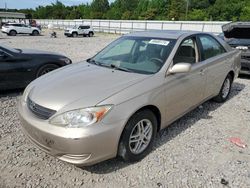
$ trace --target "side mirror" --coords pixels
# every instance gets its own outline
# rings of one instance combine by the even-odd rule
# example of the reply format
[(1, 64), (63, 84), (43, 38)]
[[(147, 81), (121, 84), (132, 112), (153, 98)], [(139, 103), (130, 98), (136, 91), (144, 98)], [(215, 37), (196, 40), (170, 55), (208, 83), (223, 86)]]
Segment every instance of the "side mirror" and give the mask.
[(170, 74), (181, 73), (186, 73), (190, 71), (191, 70), (191, 66), (193, 66), (189, 63), (179, 63), (175, 64), (172, 68), (170, 68), (169, 72)]
[(0, 58), (2, 58), (2, 59), (7, 57), (7, 54), (3, 53), (5, 52), (0, 52)]

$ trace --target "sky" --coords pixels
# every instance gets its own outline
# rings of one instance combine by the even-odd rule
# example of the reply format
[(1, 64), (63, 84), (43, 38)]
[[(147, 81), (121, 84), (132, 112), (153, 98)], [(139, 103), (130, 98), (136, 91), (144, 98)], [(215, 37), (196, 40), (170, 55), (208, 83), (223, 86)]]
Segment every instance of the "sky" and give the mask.
[[(40, 5), (47, 5), (52, 3), (56, 1), (57, 0), (0, 0), (0, 8), (5, 8), (5, 3), (7, 4), (7, 8), (12, 9), (21, 9), (30, 8), (34, 8)], [(82, 3), (92, 2), (92, 0), (58, 0), (60, 1), (67, 6), (83, 4)]]

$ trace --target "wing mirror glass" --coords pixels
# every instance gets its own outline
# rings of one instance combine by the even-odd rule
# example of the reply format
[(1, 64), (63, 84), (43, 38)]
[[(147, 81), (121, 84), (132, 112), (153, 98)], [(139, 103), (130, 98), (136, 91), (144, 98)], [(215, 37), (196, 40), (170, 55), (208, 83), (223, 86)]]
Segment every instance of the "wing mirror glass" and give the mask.
[(8, 55), (3, 52), (0, 52), (0, 58), (6, 58), (7, 56)]
[(182, 73), (186, 73), (190, 71), (191, 69), (191, 64), (189, 63), (179, 63), (175, 64), (171, 69), (170, 67), (169, 73), (171, 74)]

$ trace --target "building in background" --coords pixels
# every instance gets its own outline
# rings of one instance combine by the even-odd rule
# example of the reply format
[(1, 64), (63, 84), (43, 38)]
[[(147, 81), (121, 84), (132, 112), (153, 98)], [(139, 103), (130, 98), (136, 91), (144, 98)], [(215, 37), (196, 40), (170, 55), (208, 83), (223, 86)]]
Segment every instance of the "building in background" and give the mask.
[(23, 22), (24, 24), (26, 21), (25, 19), (26, 17), (24, 13), (12, 12), (0, 12), (0, 25), (2, 26), (4, 23), (9, 22), (15, 22), (13, 21), (21, 23)]

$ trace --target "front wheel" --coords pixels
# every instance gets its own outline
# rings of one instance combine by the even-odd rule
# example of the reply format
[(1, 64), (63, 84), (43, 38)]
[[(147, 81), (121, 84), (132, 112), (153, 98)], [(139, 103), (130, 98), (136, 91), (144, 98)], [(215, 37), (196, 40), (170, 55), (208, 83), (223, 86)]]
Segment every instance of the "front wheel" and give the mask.
[(39, 68), (37, 72), (36, 77), (37, 78), (43, 75), (48, 73), (49, 72), (50, 72), (58, 68), (59, 68), (59, 66), (55, 64), (47, 64)]
[(133, 115), (127, 123), (123, 131), (120, 141), (118, 151), (118, 155), (122, 157), (125, 161), (132, 162), (134, 162), (142, 159), (143, 158), (151, 151), (156, 134), (157, 130), (157, 121), (155, 116), (153, 112), (149, 110), (142, 110)]
[(89, 32), (88, 36), (91, 37), (95, 36), (94, 35), (93, 32)]
[(231, 88), (233, 80), (232, 76), (229, 73), (224, 81), (219, 94), (214, 98), (214, 102), (215, 101), (219, 103), (225, 102), (228, 98), (231, 91)]
[(74, 38), (78, 36), (78, 33), (74, 32), (73, 34), (72, 32), (72, 35)]
[(35, 29), (32, 33), (33, 36), (38, 36), (39, 34), (40, 33), (36, 30)]

